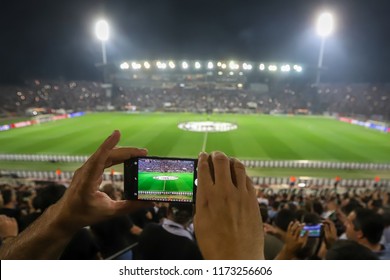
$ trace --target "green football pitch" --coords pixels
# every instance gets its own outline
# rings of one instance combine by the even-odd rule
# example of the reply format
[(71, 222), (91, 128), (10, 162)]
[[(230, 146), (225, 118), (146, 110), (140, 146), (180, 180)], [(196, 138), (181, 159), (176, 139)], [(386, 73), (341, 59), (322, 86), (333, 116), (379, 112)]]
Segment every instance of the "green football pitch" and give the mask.
[[(122, 136), (119, 146), (127, 146), (146, 147), (149, 151), (149, 155), (164, 156), (196, 157), (205, 143), (206, 151), (220, 150), (231, 156), (237, 157), (241, 159), (286, 160), (321, 160), (354, 162), (390, 162), (390, 134), (377, 131), (341, 122), (330, 118), (318, 117), (311, 117), (227, 114), (210, 116), (184, 113), (162, 113), (140, 114), (112, 113), (92, 113), (85, 116), (0, 132), (0, 153), (35, 154), (53, 154), (90, 155), (109, 134), (115, 129), (120, 129)], [(208, 119), (212, 121), (223, 121), (232, 122), (238, 124), (238, 129), (230, 132), (209, 133), (205, 142), (205, 133), (183, 131), (178, 128), (179, 122), (192, 121), (204, 121)]]
[[(177, 192), (192, 192), (193, 186), (193, 182), (194, 178), (192, 173), (172, 173), (150, 172), (140, 172), (138, 175), (138, 191), (154, 191)], [(166, 181), (157, 179), (160, 176), (172, 176), (178, 178), (175, 180), (166, 180)]]
[[(310, 116), (284, 116), (221, 114), (208, 116), (200, 114), (180, 113), (160, 113), (130, 114), (119, 112), (112, 113), (90, 113), (82, 117), (64, 120), (0, 132), (0, 153), (17, 154), (43, 154), (88, 155), (94, 152), (101, 142), (115, 129), (119, 129), (122, 135), (119, 145), (141, 147), (148, 148), (149, 155), (158, 156), (183, 157), (195, 158), (204, 147), (207, 152), (218, 150), (240, 159), (281, 160), (315, 160), (349, 162), (367, 162), (390, 163), (390, 134), (377, 131), (341, 122), (331, 118)], [(209, 133), (193, 132), (180, 130), (177, 125), (182, 122), (207, 120), (229, 122), (237, 124), (239, 129), (227, 132)], [(59, 167), (65, 170), (74, 170), (81, 163), (68, 163), (14, 162), (0, 161), (0, 169), (20, 169), (53, 170)], [(267, 177), (266, 170), (257, 171), (252, 170), (253, 175), (262, 174)], [(373, 172), (372, 176), (376, 175), (390, 177), (388, 170), (380, 174)], [(327, 172), (323, 177), (332, 177), (337, 173)], [(307, 172), (299, 169), (300, 174), (304, 176)], [(298, 174), (296, 170), (289, 170), (290, 173)], [(283, 175), (283, 169), (279, 169), (278, 174)], [(355, 174), (350, 174), (351, 177), (361, 177)], [(371, 177), (370, 173), (363, 177)], [(316, 175), (309, 172), (311, 177)], [(275, 168), (271, 173), (275, 175)], [(121, 171), (120, 167), (116, 170)]]

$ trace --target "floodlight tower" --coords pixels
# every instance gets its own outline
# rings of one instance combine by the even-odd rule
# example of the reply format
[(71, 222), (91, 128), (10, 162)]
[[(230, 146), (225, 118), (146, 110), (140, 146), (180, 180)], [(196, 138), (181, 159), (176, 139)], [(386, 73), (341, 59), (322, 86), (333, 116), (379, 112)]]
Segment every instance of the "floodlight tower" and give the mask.
[(317, 73), (316, 82), (317, 86), (320, 83), (322, 66), (324, 53), (326, 38), (332, 34), (334, 26), (334, 21), (333, 16), (332, 14), (328, 12), (323, 12), (319, 17), (317, 23), (317, 33), (321, 38), (321, 44), (318, 62), (318, 66)]
[(101, 19), (96, 22), (95, 28), (95, 32), (97, 39), (101, 41), (102, 57), (102, 64), (101, 64), (103, 76), (103, 81), (102, 88), (105, 90), (106, 96), (108, 100), (107, 108), (111, 108), (111, 102), (113, 97), (112, 90), (112, 84), (109, 80), (109, 71), (107, 62), (106, 47), (106, 42), (108, 41), (109, 37), (109, 26), (107, 21), (103, 19)]
[(109, 38), (109, 27), (107, 21), (102, 19), (102, 20), (97, 21), (97, 22), (95, 26), (95, 33), (97, 38), (101, 41), (102, 51), (102, 59), (103, 65), (107, 64), (107, 60), (105, 43)]

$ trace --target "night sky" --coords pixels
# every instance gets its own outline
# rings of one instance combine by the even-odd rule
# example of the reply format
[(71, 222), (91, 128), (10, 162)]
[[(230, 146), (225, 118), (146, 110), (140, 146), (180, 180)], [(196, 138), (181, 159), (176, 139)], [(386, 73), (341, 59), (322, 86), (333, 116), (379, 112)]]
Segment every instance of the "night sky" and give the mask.
[(114, 0), (107, 1), (89, 0), (2, 0), (0, 8), (0, 83), (12, 84), (22, 83), (24, 79), (38, 78), (55, 79), (98, 79), (98, 71), (94, 65), (101, 60), (100, 43), (94, 36), (94, 22), (103, 14), (110, 23), (111, 35), (107, 48), (109, 61), (118, 63), (125, 59), (228, 59), (301, 63), (312, 67), (317, 64), (320, 40), (315, 31), (316, 16), (325, 7), (334, 12), (337, 20), (335, 33), (327, 41), (324, 65), (329, 69), (323, 77), (323, 81), (336, 82), (390, 82), (390, 0), (348, 0), (326, 1), (304, 0), (272, 0), (268, 1), (254, 0)]

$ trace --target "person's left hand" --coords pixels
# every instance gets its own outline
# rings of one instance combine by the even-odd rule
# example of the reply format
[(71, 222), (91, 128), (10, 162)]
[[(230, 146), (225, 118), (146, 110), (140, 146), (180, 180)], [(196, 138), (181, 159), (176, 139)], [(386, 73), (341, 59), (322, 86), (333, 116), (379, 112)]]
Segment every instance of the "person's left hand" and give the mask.
[(220, 152), (213, 152), (210, 156), (204, 152), (200, 154), (198, 164), (198, 182), (196, 206), (196, 214), (194, 220), (195, 234), (204, 259), (264, 259), (264, 232), (258, 204), (254, 188), (252, 182), (246, 174), (245, 166), (239, 161), (235, 159), (230, 159), (224, 154)]
[(127, 214), (143, 207), (152, 206), (149, 203), (137, 201), (113, 200), (106, 194), (98, 189), (102, 181), (102, 177), (104, 169), (123, 162), (125, 160), (133, 157), (146, 156), (148, 150), (135, 148), (115, 148), (120, 138), (120, 131), (114, 131), (101, 145), (98, 149), (74, 174), (71, 184), (60, 201), (54, 205), (52, 211), (53, 215), (57, 215), (56, 223), (63, 228), (71, 231), (75, 231), (87, 225), (93, 224), (114, 216)]

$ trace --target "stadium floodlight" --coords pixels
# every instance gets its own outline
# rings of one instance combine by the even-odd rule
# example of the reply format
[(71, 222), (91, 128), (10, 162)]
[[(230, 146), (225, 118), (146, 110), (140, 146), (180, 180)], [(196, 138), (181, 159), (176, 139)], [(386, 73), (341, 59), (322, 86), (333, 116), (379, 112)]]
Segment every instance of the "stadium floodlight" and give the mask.
[(235, 70), (239, 69), (239, 65), (233, 61), (230, 61), (229, 63), (229, 67), (231, 70)]
[(176, 66), (174, 62), (173, 61), (169, 61), (169, 63), (168, 64), (171, 69), (174, 69)]
[(290, 65), (282, 65), (281, 70), (283, 72), (290, 72), (291, 68)]
[(251, 64), (247, 63), (243, 63), (243, 67), (242, 65), (243, 70), (252, 70), (253, 66)]
[(277, 71), (278, 67), (275, 65), (270, 65), (268, 68), (269, 71), (273, 72)]
[(334, 21), (333, 16), (332, 14), (328, 12), (323, 12), (319, 17), (317, 23), (317, 32), (318, 34), (321, 38), (321, 44), (318, 62), (318, 66), (317, 73), (316, 82), (317, 86), (320, 83), (322, 66), (326, 39), (329, 35), (330, 36), (334, 28)]
[(265, 65), (263, 63), (259, 65), (259, 70), (264, 71), (265, 69)]
[(102, 49), (102, 60), (104, 65), (107, 64), (107, 60), (105, 43), (109, 38), (109, 28), (108, 24), (106, 20), (98, 20), (95, 26), (95, 33), (97, 38), (101, 41)]
[(156, 64), (157, 68), (163, 70), (167, 68), (167, 64), (163, 62), (159, 61), (157, 61)]
[(227, 65), (224, 63), (222, 63), (221, 66), (222, 69), (226, 69)]
[(109, 28), (108, 24), (106, 20), (98, 20), (95, 26), (95, 33), (98, 39), (102, 41), (107, 41), (109, 37)]
[(140, 64), (136, 62), (132, 62), (132, 68), (133, 70), (137, 70), (141, 69), (141, 64)]
[(230, 70), (229, 75), (233, 76), (235, 74), (233, 73), (235, 72), (231, 71)]
[(302, 72), (303, 68), (302, 70), (302, 66), (298, 65), (294, 65), (293, 68), (296, 72)]
[(129, 64), (126, 62), (124, 62), (120, 64), (120, 69), (125, 70), (129, 69)]
[(224, 72), (220, 71), (218, 73), (219, 76), (223, 75), (223, 73)]
[(189, 66), (187, 62), (185, 61), (183, 61), (182, 64), (182, 68), (184, 69), (188, 69)]
[(327, 12), (323, 12), (319, 17), (317, 23), (317, 31), (318, 35), (322, 37), (326, 37), (330, 35), (332, 33), (334, 26), (333, 15)]
[(209, 69), (213, 69), (214, 67), (214, 66), (213, 62), (209, 61), (207, 65), (208, 70)]
[(195, 63), (195, 67), (196, 69), (200, 69), (201, 67), (201, 66), (200, 62), (196, 61)]
[(150, 69), (151, 66), (149, 62), (147, 61), (145, 61), (144, 64), (144, 68), (146, 69)]
[(222, 66), (222, 62), (219, 61), (217, 64), (218, 67), (221, 67)]

